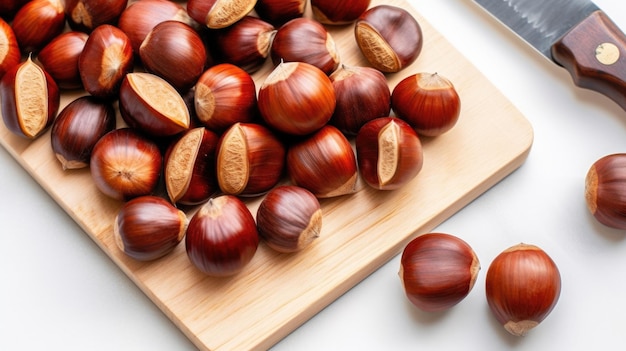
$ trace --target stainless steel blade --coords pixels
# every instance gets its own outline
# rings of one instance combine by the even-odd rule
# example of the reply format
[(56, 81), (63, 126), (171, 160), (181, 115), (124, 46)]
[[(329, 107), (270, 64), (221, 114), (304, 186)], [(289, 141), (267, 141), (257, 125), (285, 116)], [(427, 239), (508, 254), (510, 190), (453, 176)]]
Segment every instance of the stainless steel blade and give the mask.
[(509, 28), (548, 58), (552, 60), (551, 49), (552, 45), (566, 33), (598, 8), (594, 3), (588, 0), (473, 0), (476, 2)]

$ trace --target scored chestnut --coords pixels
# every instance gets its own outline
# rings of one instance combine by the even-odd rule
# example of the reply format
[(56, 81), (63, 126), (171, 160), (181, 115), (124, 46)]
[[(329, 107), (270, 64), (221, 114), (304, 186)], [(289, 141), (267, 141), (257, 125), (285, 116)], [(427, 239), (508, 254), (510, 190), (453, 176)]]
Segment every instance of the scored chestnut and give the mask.
[(112, 131), (103, 136), (94, 146), (90, 160), (90, 172), (97, 188), (104, 194), (114, 199), (123, 201), (145, 195), (150, 195), (155, 191), (161, 174), (162, 158), (158, 146), (152, 141), (130, 128), (120, 128)]
[(423, 44), (423, 37), (421, 27), (415, 18), (406, 10), (396, 6), (388, 5), (377, 5), (364, 12), (357, 20), (355, 26), (355, 36), (358, 47), (372, 66), (386, 73), (394, 73), (402, 70), (414, 62), (421, 52)]
[(72, 29), (89, 33), (98, 27), (104, 24), (116, 24), (121, 14), (128, 5), (129, 0), (109, 0), (105, 1), (99, 0), (65, 0), (65, 14), (69, 25)]
[(70, 102), (59, 114), (53, 123), (51, 131), (51, 143), (52, 149), (64, 170), (84, 168), (89, 165), (92, 150), (101, 137), (115, 129), (116, 123), (115, 109), (111, 103), (98, 99), (92, 96), (82, 96)]
[(409, 242), (405, 247), (402, 254), (399, 275), (407, 297), (411, 303), (422, 310), (429, 312), (437, 312), (447, 310), (462, 301), (472, 290), (477, 278), (480, 268), (480, 262), (474, 251), (468, 243), (453, 235), (442, 233), (427, 233), (419, 236)]
[(361, 128), (356, 137), (356, 152), (360, 173), (367, 184), (376, 189), (383, 190), (392, 190), (400, 188), (415, 178), (422, 168), (424, 156), (421, 143), (417, 134), (408, 123), (393, 117), (381, 117), (368, 122)]
[(211, 199), (196, 212), (189, 222), (185, 239), (187, 256), (193, 265), (207, 275), (219, 277), (231, 276), (240, 272), (250, 263), (256, 252), (260, 241), (255, 221), (249, 209), (239, 198), (231, 195), (222, 195)]
[(191, 18), (211, 29), (218, 29), (227, 27), (235, 23), (247, 15), (253, 10), (257, 0), (188, 0), (187, 5), (187, 10)]
[(336, 128), (330, 125), (326, 125), (312, 135), (290, 146), (287, 152), (286, 166), (289, 177), (293, 184), (300, 186), (310, 191), (318, 198), (327, 198), (350, 194), (356, 192), (358, 173), (357, 161), (352, 147), (347, 137)]
[(322, 211), (318, 199), (309, 191), (303, 188), (291, 185), (283, 185), (274, 188), (268, 192), (258, 207), (256, 219), (259, 234), (271, 248), (279, 252), (286, 253), (298, 252), (310, 245), (320, 235), (322, 227)]
[(585, 200), (588, 209), (597, 221), (609, 227), (617, 229), (626, 229), (626, 154), (622, 153), (617, 153), (602, 157), (594, 162), (588, 171), (585, 180)]
[(253, 123), (235, 123), (222, 136), (217, 147), (216, 156), (217, 179), (220, 188), (225, 194), (240, 195), (257, 195), (267, 192), (279, 182), (284, 170), (285, 158), (285, 148), (280, 140), (267, 128), (262, 125)]
[(165, 158), (164, 171), (166, 190), (172, 202), (187, 205), (194, 205), (207, 201), (218, 189), (216, 178), (215, 163), (215, 152), (218, 141), (218, 135), (203, 127), (197, 127), (186, 132), (168, 148)]
[(35, 139), (51, 126), (59, 108), (60, 96), (58, 87), (50, 75), (43, 69), (34, 63), (29, 55), (26, 61), (12, 67), (2, 78), (0, 85), (0, 96), (2, 117), (6, 126), (13, 134), (31, 139)]
[(437, 73), (418, 73), (409, 76), (400, 81), (393, 90), (391, 98), (391, 106), (396, 115), (407, 122), (421, 135), (433, 137), (438, 136), (452, 129), (456, 124), (459, 118), (461, 110), (461, 100), (454, 86), (450, 80)]
[(114, 236), (116, 244), (120, 250), (130, 257), (140, 261), (148, 261), (160, 258), (171, 252), (181, 242), (185, 235), (188, 221), (185, 213), (164, 199), (156, 196), (141, 196), (126, 202), (118, 212), (114, 220)]
[(495, 317), (504, 327), (508, 332), (516, 336), (523, 336), (530, 330), (538, 326), (551, 312), (556, 305), (560, 295), (561, 287), (561, 277), (557, 266), (548, 254), (537, 246), (522, 243), (511, 247), (500, 253), (492, 262), (488, 270), (486, 278), (486, 296), (489, 307)]
[(162, 78), (150, 73), (140, 72), (126, 74), (121, 84), (119, 98), (119, 107), (121, 116), (128, 125), (152, 136), (159, 137), (172, 136), (189, 129), (191, 121), (190, 111), (185, 101), (179, 92), (170, 84)]
[(293, 135), (305, 135), (310, 134), (318, 130), (328, 123), (336, 106), (336, 97), (332, 83), (327, 75), (320, 69), (310, 64), (302, 62), (283, 62), (278, 65), (269, 75), (261, 86), (258, 95), (258, 107), (264, 121), (271, 127), (281, 132)]

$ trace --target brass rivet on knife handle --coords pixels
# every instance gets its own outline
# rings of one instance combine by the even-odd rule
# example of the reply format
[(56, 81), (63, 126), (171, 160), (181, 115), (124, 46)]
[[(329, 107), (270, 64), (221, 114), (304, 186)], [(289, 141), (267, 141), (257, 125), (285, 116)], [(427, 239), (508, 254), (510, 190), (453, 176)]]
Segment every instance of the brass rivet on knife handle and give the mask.
[[(626, 110), (626, 60), (620, 51), (626, 49), (626, 36), (608, 16), (603, 11), (595, 11), (558, 40), (552, 47), (552, 56), (555, 62), (563, 66), (569, 72), (577, 86), (595, 91), (605, 95), (613, 100)], [(615, 47), (611, 49), (611, 45), (604, 44), (598, 56), (598, 43), (614, 43)], [(617, 60), (612, 64), (605, 64), (614, 60)], [(612, 54), (611, 51), (618, 51)]]
[(595, 51), (596, 58), (601, 64), (609, 66), (615, 64), (619, 60), (620, 54), (619, 48), (615, 44), (606, 42), (608, 43), (603, 43), (598, 46)]

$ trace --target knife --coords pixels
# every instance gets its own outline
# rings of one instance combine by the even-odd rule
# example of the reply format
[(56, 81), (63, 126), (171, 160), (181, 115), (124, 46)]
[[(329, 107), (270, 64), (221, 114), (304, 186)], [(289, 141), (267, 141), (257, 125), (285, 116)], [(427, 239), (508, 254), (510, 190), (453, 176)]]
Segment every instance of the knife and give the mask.
[(590, 0), (473, 0), (545, 56), (567, 70), (572, 77), (575, 85), (601, 93), (610, 98), (626, 110), (626, 36), (610, 18)]

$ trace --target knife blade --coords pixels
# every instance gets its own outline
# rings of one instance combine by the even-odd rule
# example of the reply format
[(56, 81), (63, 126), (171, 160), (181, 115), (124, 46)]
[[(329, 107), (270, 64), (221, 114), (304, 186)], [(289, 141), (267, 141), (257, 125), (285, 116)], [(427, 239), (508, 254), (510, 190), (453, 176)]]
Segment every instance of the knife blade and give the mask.
[(626, 110), (626, 36), (608, 16), (590, 0), (473, 0), (546, 57), (567, 70), (571, 75), (575, 85), (604, 94)]

